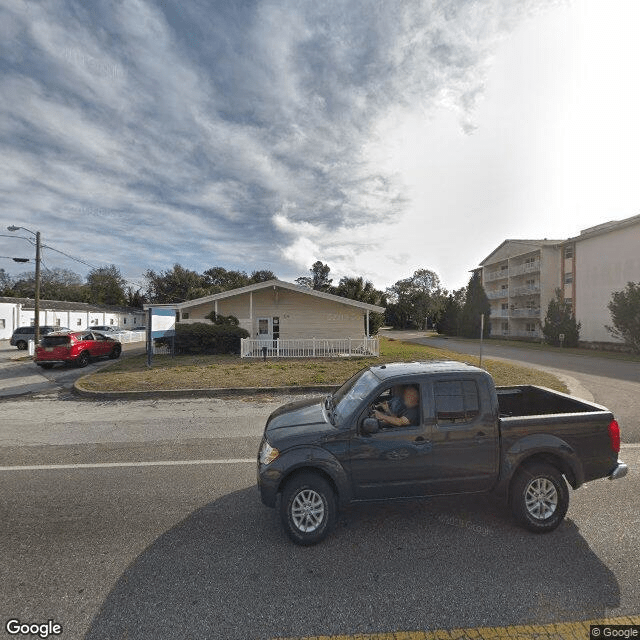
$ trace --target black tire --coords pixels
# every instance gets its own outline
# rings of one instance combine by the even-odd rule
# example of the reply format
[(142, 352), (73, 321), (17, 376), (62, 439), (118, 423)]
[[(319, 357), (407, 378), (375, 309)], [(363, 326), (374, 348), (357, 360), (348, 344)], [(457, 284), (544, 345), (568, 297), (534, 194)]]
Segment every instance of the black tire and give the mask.
[(121, 350), (122, 350), (120, 345), (115, 345), (109, 356), (110, 359), (115, 359), (119, 358), (121, 354)]
[(567, 483), (556, 467), (545, 463), (533, 463), (524, 466), (516, 472), (511, 485), (510, 499), (512, 512), (517, 521), (530, 531), (538, 533), (546, 533), (552, 531), (561, 523), (565, 516), (569, 505), (569, 495)]
[(50, 369), (53, 367), (53, 363), (37, 363), (38, 365), (44, 369)]
[(83, 368), (87, 366), (90, 362), (90, 354), (86, 351), (82, 352), (81, 352), (77, 359), (77, 365), (79, 368)]
[(334, 526), (336, 518), (336, 496), (331, 486), (324, 478), (312, 472), (298, 474), (290, 479), (285, 486), (280, 504), (280, 512), (281, 520), (286, 532), (292, 541), (300, 545), (313, 545), (324, 539)]
[(18, 350), (26, 350), (28, 345), (26, 345), (28, 344), (24, 341), (21, 340), (16, 343)]

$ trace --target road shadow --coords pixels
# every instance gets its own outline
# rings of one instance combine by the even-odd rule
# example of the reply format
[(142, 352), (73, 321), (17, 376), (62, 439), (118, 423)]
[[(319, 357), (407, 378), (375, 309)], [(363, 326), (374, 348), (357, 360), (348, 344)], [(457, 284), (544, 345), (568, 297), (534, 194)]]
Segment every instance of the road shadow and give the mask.
[(305, 548), (292, 545), (281, 530), (276, 512), (260, 504), (255, 486), (213, 501), (158, 538), (126, 570), (107, 597), (85, 636), (86, 640), (206, 638), (237, 639), (378, 632), (567, 621), (602, 617), (620, 601), (618, 580), (590, 548), (570, 518), (551, 534), (535, 535), (514, 526), (504, 505), (486, 495), (354, 506), (341, 513), (335, 531), (320, 545)]

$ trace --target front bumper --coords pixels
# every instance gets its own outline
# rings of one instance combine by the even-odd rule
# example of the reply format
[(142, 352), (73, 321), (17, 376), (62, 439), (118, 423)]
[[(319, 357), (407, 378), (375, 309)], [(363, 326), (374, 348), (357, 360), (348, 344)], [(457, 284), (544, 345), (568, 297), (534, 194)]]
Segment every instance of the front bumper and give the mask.
[(628, 472), (628, 466), (623, 461), (618, 460), (616, 468), (609, 474), (608, 478), (611, 480), (619, 479), (625, 477)]

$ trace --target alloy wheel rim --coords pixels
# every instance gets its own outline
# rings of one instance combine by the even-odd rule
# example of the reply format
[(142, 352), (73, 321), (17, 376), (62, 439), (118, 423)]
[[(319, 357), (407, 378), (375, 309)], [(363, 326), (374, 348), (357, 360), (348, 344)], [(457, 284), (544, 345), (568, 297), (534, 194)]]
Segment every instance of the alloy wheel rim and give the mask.
[(526, 489), (525, 494), (526, 509), (531, 516), (538, 520), (545, 520), (552, 516), (556, 510), (558, 505), (558, 495), (557, 490), (553, 482), (547, 478), (536, 478), (529, 483)]
[(325, 513), (325, 509), (324, 502), (320, 494), (311, 489), (303, 489), (294, 497), (291, 507), (291, 516), (294, 524), (298, 530), (304, 533), (312, 533), (320, 527), (323, 521)]

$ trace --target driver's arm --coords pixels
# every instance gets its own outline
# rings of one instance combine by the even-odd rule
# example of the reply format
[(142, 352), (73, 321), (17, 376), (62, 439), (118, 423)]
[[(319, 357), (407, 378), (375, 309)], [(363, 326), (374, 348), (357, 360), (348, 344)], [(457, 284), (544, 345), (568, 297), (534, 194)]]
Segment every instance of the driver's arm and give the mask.
[(374, 411), (374, 417), (381, 421), (392, 425), (397, 427), (409, 425), (410, 424), (409, 419), (405, 416), (399, 417), (385, 414), (379, 411)]

